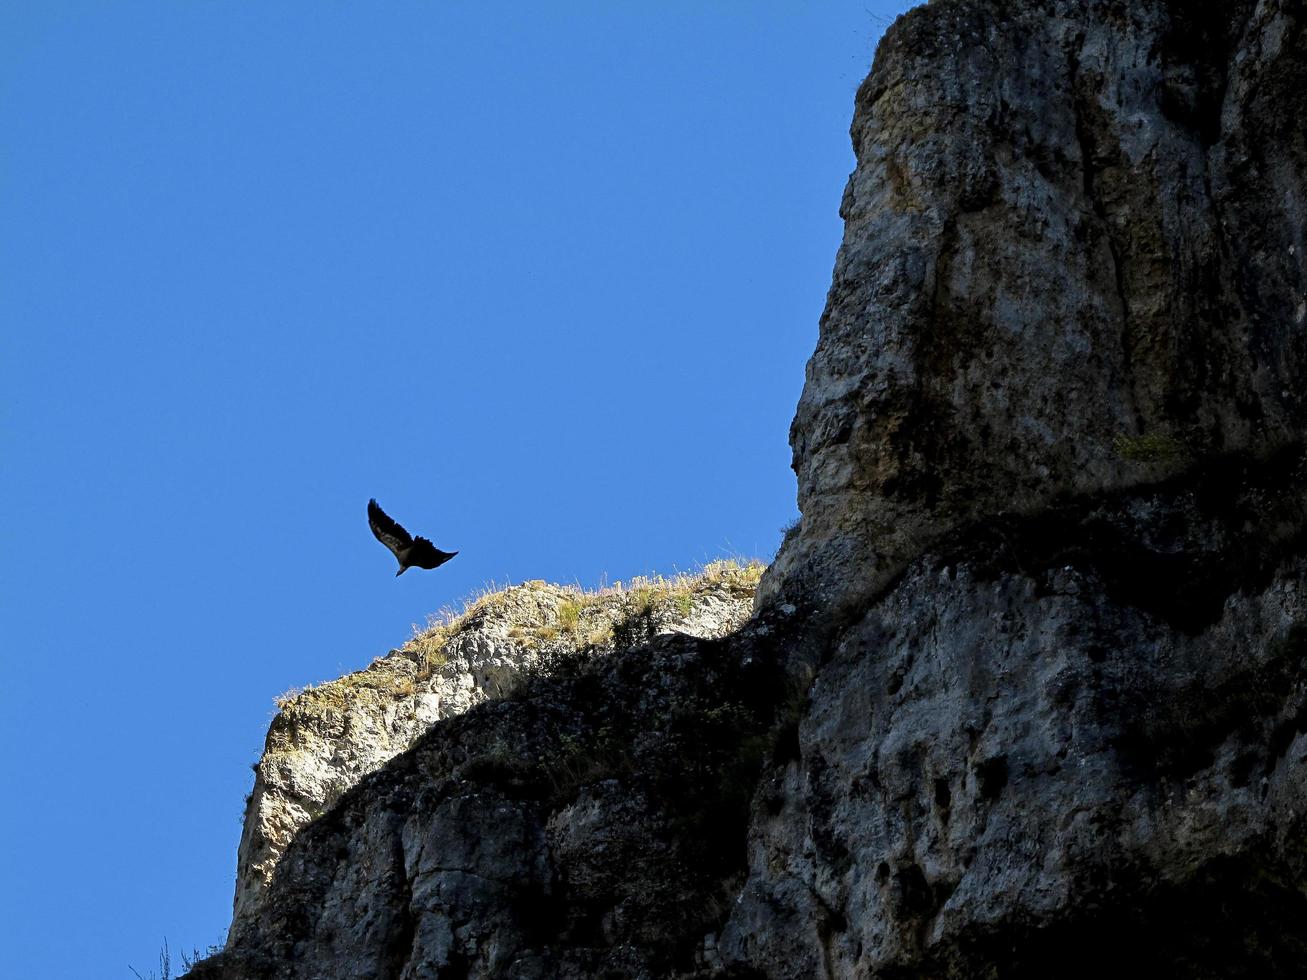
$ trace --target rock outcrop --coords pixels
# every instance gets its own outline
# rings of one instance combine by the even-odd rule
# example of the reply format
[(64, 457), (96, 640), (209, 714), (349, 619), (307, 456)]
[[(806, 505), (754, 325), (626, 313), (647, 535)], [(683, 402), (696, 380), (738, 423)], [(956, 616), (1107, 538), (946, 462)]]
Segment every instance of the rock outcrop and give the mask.
[(790, 535), (761, 592), (806, 597), (851, 617), (940, 534), (986, 515), (1038, 512), (1062, 499), (1151, 483), (1219, 454), (1272, 452), (1303, 437), (1307, 356), (1304, 220), (1307, 149), (1300, 103), (1306, 74), (1301, 4), (1236, 0), (1227, 3), (944, 0), (910, 12), (883, 39), (874, 70), (859, 90), (852, 135), (859, 162), (841, 203), (846, 229), (821, 330), (791, 434), (803, 519)]
[(695, 576), (639, 580), (595, 593), (536, 581), (479, 596), (458, 615), (448, 614), (369, 667), (334, 681), (282, 695), (255, 773), (255, 785), (247, 801), (238, 865), (232, 932), (261, 913), (261, 899), (284, 850), (302, 828), (328, 810), (349, 788), (402, 752), (438, 720), (453, 717), (490, 698), (503, 698), (554, 661), (607, 652), (651, 637), (672, 634), (708, 638), (731, 634), (749, 617), (760, 567), (719, 561)]
[(735, 632), (706, 638), (631, 631), (598, 654), (556, 658), (509, 692), (442, 721), (346, 792), (288, 844), (255, 914), (239, 917), (226, 951), (196, 968), (195, 978), (448, 977), (1023, 978), (1092, 975), (1297, 978), (1307, 960), (1307, 656), (1307, 112), (1307, 9), (1298, 1), (937, 0), (902, 17), (886, 35), (857, 100), (852, 135), (859, 162), (844, 196), (845, 238), (791, 437), (802, 517), (761, 582), (754, 617)]

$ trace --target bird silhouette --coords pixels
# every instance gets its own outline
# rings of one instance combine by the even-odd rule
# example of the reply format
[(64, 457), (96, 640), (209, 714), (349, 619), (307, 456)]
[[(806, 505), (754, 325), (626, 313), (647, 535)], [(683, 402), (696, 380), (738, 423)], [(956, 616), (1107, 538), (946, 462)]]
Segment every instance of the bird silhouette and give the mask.
[(459, 552), (444, 552), (435, 547), (431, 541), (420, 536), (415, 538), (383, 511), (373, 498), (368, 505), (369, 524), (374, 536), (394, 554), (400, 565), (396, 577), (411, 567), (433, 569), (452, 559)]

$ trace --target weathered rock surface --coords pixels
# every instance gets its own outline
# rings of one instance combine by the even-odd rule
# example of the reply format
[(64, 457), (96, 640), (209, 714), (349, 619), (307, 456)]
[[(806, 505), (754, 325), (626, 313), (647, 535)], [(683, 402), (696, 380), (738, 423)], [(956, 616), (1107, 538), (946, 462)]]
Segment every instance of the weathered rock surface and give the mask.
[(489, 698), (503, 697), (521, 683), (524, 672), (538, 671), (552, 660), (584, 651), (607, 651), (636, 639), (672, 633), (708, 638), (734, 632), (749, 615), (758, 571), (722, 562), (698, 576), (667, 580), (643, 580), (596, 594), (535, 582), (482, 596), (461, 615), (434, 625), (368, 668), (278, 699), (280, 710), (271, 724), (247, 806), (238, 861), (233, 930), (260, 913), (262, 895), (287, 845), (305, 825), (328, 810), (351, 787), (403, 751), (438, 720), (452, 717)]
[(791, 437), (802, 516), (764, 582), (760, 601), (789, 594), (853, 617), (933, 539), (984, 514), (1037, 511), (1063, 498), (1149, 483), (1214, 454), (1270, 451), (1303, 436), (1307, 333), (1306, 295), (1307, 129), (1301, 107), (1307, 68), (1301, 3), (1239, 0), (1223, 3), (946, 0), (918, 8), (899, 20), (882, 42), (874, 69), (859, 91), (852, 135), (859, 162), (844, 194), (845, 237)]
[(1307, 410), (1303, 382), (1307, 342), (1307, 12), (1298, 1), (936, 0), (897, 21), (859, 93), (852, 134), (859, 161), (844, 197), (845, 237), (791, 438), (803, 516), (760, 586), (755, 618), (734, 634), (706, 640), (627, 630), (605, 655), (557, 661), (511, 693), (441, 722), (345, 794), (287, 846), (257, 914), (239, 919), (226, 951), (195, 969), (196, 978), (449, 977), (1023, 978), (1092, 975), (1285, 978), (1307, 975)]
[(1261, 468), (1221, 464), (1192, 478), (1026, 517), (992, 519), (951, 536), (910, 566), (892, 590), (846, 633), (814, 683), (793, 758), (769, 770), (751, 831), (750, 877), (719, 944), (726, 962), (751, 965), (769, 977), (1036, 977), (1097, 975), (1223, 977), (1303, 976), (1307, 943), (1307, 574), (1303, 457), (1297, 453)]
[[(668, 632), (645, 639), (637, 648), (562, 657), (547, 674), (534, 674), (508, 698), (488, 701), (434, 727), (409, 750), (359, 782), (287, 847), (257, 911), (236, 921), (225, 952), (193, 969), (192, 977), (532, 977), (659, 976), (696, 963), (702, 939), (720, 920), (743, 879), (745, 835), (753, 786), (765, 752), (775, 706), (786, 702), (786, 680), (769, 656), (739, 656), (743, 643), (767, 650), (768, 633), (756, 626), (728, 641)], [(750, 605), (752, 584), (739, 597)]]

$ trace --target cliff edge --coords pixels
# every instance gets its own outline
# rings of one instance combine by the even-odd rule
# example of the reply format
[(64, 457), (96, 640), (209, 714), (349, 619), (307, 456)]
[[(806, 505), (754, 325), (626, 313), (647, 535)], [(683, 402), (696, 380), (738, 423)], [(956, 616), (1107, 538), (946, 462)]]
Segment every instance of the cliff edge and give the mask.
[(597, 656), (559, 657), (515, 687), (426, 728), (407, 749), (363, 777), (289, 840), (251, 915), (239, 916), (224, 952), (194, 968), (193, 978), (712, 977), (1040, 978), (1050, 976), (1300, 977), (1307, 948), (1307, 401), (1307, 113), (1307, 10), (1291, 0), (1191, 4), (1170, 0), (935, 0), (896, 21), (858, 93), (852, 135), (858, 162), (844, 195), (845, 236), (791, 437), (802, 517), (761, 582), (752, 619), (714, 635), (632, 633)]
[(762, 565), (722, 561), (709, 564), (699, 574), (637, 579), (595, 592), (536, 581), (485, 593), (468, 602), (460, 613), (440, 615), (408, 642), (359, 672), (280, 696), (247, 803), (239, 850), (232, 933), (263, 913), (263, 895), (287, 846), (302, 829), (333, 806), (347, 791), (409, 747), (437, 721), (454, 717), (487, 700), (511, 696), (540, 674), (561, 663), (571, 667), (653, 637), (672, 634), (708, 638), (731, 634), (749, 617)]

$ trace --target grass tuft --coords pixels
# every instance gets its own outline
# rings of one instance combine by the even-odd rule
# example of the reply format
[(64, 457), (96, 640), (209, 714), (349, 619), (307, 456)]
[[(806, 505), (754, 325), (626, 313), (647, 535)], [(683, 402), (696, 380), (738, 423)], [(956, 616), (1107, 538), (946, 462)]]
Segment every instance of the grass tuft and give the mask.
[(1151, 433), (1134, 437), (1121, 435), (1114, 440), (1113, 449), (1120, 458), (1137, 463), (1153, 463), (1175, 460), (1188, 455), (1188, 450), (1184, 443), (1171, 436), (1159, 433)]

